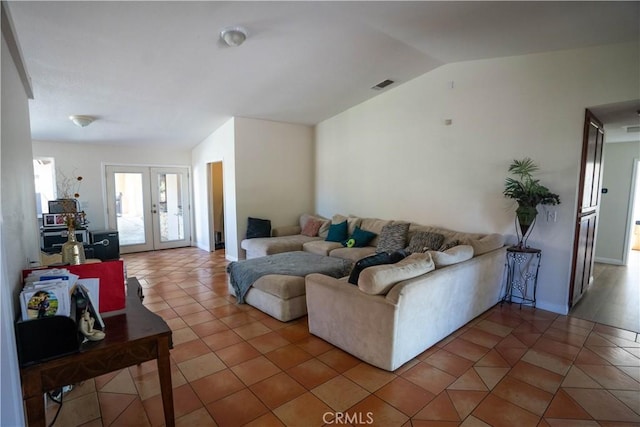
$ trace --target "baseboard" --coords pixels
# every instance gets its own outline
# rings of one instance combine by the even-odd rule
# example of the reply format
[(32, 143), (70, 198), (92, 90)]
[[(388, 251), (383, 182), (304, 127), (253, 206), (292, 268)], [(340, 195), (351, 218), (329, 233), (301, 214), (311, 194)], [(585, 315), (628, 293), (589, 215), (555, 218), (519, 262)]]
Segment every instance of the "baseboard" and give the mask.
[(625, 264), (621, 261), (623, 260), (596, 257), (594, 260), (596, 261), (594, 262), (600, 263), (616, 265), (623, 265)]
[(563, 315), (567, 315), (568, 313), (568, 307), (566, 306), (556, 304), (552, 304), (546, 303), (543, 301), (538, 300), (537, 302), (536, 300), (536, 308), (552, 312)]

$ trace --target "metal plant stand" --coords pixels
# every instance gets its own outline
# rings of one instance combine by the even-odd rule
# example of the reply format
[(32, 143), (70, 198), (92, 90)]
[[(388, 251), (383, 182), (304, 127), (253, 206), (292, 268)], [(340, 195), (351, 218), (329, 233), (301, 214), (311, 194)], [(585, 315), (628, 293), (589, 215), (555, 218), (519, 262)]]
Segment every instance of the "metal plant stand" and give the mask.
[(505, 294), (501, 302), (517, 303), (527, 305), (533, 307), (536, 305), (536, 293), (538, 274), (542, 250), (534, 248), (513, 246), (506, 249), (506, 265), (507, 273)]

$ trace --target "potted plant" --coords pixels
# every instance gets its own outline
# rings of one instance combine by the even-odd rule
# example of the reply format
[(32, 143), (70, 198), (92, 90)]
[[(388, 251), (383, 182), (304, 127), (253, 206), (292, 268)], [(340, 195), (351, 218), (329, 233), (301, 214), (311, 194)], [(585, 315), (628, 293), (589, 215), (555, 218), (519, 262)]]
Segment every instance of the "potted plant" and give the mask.
[(521, 234), (517, 235), (519, 240), (517, 246), (521, 248), (526, 248), (526, 241), (532, 230), (538, 213), (537, 208), (538, 205), (555, 205), (560, 204), (560, 200), (559, 195), (553, 193), (546, 187), (533, 177), (533, 172), (538, 171), (538, 166), (529, 158), (525, 158), (521, 160), (514, 160), (507, 170), (517, 178), (507, 177), (505, 181), (505, 188), (503, 192), (505, 197), (515, 200), (518, 204), (516, 211), (516, 215)]

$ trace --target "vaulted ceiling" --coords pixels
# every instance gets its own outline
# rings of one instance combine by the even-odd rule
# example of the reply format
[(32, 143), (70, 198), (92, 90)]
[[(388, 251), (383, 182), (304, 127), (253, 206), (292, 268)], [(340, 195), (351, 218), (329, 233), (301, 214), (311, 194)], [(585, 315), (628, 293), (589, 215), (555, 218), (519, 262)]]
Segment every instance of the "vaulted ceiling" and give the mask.
[[(37, 140), (134, 145), (193, 147), (231, 117), (238, 116), (313, 125), (381, 93), (370, 88), (385, 79), (395, 80), (394, 87), (447, 63), (639, 40), (640, 2), (323, 2), (319, 1), (291, 2), (152, 2), (72, 1), (8, 2), (35, 95), (30, 104), (33, 138)], [(249, 36), (243, 46), (231, 48), (219, 41), (220, 30), (235, 24), (247, 29)], [(72, 114), (92, 115), (98, 119), (87, 128), (76, 127), (67, 118)]]

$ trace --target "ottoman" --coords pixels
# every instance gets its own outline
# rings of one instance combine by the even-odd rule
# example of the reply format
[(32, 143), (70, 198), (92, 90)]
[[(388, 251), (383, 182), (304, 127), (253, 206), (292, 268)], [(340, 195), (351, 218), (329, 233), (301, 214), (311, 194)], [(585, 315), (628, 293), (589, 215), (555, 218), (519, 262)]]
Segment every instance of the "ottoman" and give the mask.
[[(348, 275), (352, 266), (351, 261), (298, 251), (233, 262), (227, 267), (229, 292), (237, 298), (239, 303), (245, 302), (279, 320), (285, 322), (307, 315), (305, 283), (305, 276), (312, 273), (320, 273), (338, 278)], [(239, 289), (245, 289), (244, 297), (238, 298), (238, 292), (243, 292)]]
[[(307, 314), (305, 283), (305, 277), (274, 274), (269, 274), (262, 277), (255, 281), (252, 287), (245, 295), (245, 302), (250, 305), (279, 320), (285, 322), (301, 317)], [(235, 291), (229, 280), (228, 283), (229, 292), (235, 296)]]

